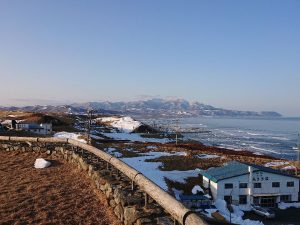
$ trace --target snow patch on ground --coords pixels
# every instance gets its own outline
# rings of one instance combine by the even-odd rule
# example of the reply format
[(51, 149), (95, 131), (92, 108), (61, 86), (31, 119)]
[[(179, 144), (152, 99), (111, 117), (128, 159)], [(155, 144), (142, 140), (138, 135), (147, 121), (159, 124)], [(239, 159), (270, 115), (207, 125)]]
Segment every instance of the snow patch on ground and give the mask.
[(208, 194), (203, 195), (209, 199), (212, 199), (212, 197)]
[(197, 157), (201, 159), (207, 159), (218, 158), (221, 156), (215, 155), (201, 154), (197, 155)]
[(290, 163), (286, 162), (278, 161), (280, 162), (276, 161), (274, 162), (270, 162), (265, 164), (264, 166), (267, 167), (276, 167), (286, 165)]
[[(12, 124), (12, 120), (5, 120), (0, 123), (3, 125), (11, 125)], [(16, 120), (17, 123), (23, 122), (25, 120)]]
[(172, 155), (181, 156), (187, 156), (188, 155), (187, 152), (172, 152)]
[(294, 166), (290, 166), (292, 165), (281, 168), (281, 170), (296, 170), (296, 167)]
[(128, 133), (132, 132), (133, 131), (137, 128), (141, 126), (142, 124), (141, 122), (137, 121), (130, 117), (103, 117), (101, 118), (97, 118), (96, 120), (106, 123), (107, 123), (111, 126), (118, 129), (123, 132)]
[(175, 198), (179, 201), (181, 201), (180, 196), (182, 193), (183, 195), (183, 191), (181, 190), (177, 190), (176, 188), (172, 188), (173, 193), (174, 191)]
[(296, 208), (300, 208), (300, 202), (288, 203), (281, 202), (277, 204), (279, 205), (278, 206), (279, 208), (284, 210), (285, 209), (293, 207)]
[(211, 214), (219, 210), (217, 209), (205, 209), (206, 215), (211, 218), (213, 218)]
[(203, 189), (198, 185), (195, 185), (192, 190), (192, 193), (195, 195), (199, 193), (197, 192), (201, 192), (204, 193)]
[(144, 138), (139, 135), (140, 134), (132, 133), (102, 133), (107, 137), (112, 138), (116, 140), (125, 140), (141, 142), (146, 142), (163, 143), (167, 143), (171, 141), (170, 139), (165, 138), (161, 139), (149, 138)]
[[(244, 214), (244, 212), (237, 206), (232, 205), (234, 211), (235, 212), (231, 213), (231, 222), (236, 224), (245, 225), (263, 225), (263, 223), (259, 221), (249, 220), (250, 219), (243, 220), (242, 218)], [(227, 208), (226, 203), (224, 200), (218, 199), (215, 203), (216, 208), (218, 209), (220, 214), (228, 221), (230, 221), (230, 213), (228, 209)]]
[(256, 152), (252, 154), (257, 155), (261, 156), (264, 155), (264, 154), (257, 152)]
[(105, 148), (105, 151), (109, 154), (118, 158), (119, 158), (123, 157), (122, 153), (118, 152), (116, 148), (114, 148), (108, 147), (110, 148)]
[(96, 140), (103, 140), (105, 138), (95, 135), (90, 135), (90, 137)]
[(80, 139), (81, 134), (72, 133), (68, 132), (59, 132), (55, 134), (54, 133), (54, 137), (58, 138), (62, 138), (63, 140), (63, 138), (72, 139), (83, 143), (87, 143), (87, 141), (81, 138)]
[(142, 173), (151, 180), (163, 189), (167, 191), (168, 187), (165, 181), (165, 178), (182, 183), (185, 183), (185, 179), (189, 177), (197, 177), (199, 173), (197, 170), (179, 171), (176, 170), (172, 171), (163, 171), (159, 170), (159, 167), (163, 164), (159, 162), (145, 162), (146, 159), (152, 159), (157, 158), (163, 156), (171, 156), (181, 154), (179, 153), (156, 152), (151, 152), (149, 153), (143, 154), (142, 156), (130, 158), (121, 158), (122, 162), (123, 161), (137, 170)]
[(105, 148), (105, 151), (109, 154), (113, 154), (114, 151), (116, 151), (116, 148), (108, 147), (110, 148)]
[(145, 148), (150, 149), (157, 149), (157, 146), (148, 146)]
[(36, 159), (34, 166), (34, 167), (38, 169), (42, 168), (46, 168), (50, 166), (51, 164), (51, 162), (47, 161), (46, 160), (42, 158), (37, 158), (39, 159)]
[(118, 158), (124, 157), (123, 156), (123, 154), (118, 152), (114, 152), (113, 155)]

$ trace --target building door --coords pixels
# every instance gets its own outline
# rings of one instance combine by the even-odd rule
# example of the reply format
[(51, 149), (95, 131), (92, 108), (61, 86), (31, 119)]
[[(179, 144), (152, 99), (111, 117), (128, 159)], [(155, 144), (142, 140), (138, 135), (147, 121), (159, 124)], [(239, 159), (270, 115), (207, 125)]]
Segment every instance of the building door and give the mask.
[(271, 208), (276, 207), (276, 197), (274, 196), (269, 196), (267, 197), (261, 197), (260, 200), (260, 206), (263, 207)]
[(258, 197), (254, 197), (253, 200), (253, 204), (256, 205), (260, 205), (260, 200), (259, 202), (260, 198)]

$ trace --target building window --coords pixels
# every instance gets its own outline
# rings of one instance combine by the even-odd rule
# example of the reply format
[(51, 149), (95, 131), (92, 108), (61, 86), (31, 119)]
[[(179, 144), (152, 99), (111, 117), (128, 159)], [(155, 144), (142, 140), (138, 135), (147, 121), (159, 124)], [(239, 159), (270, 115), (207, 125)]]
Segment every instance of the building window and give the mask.
[(256, 188), (261, 188), (261, 183), (253, 183), (255, 189)]
[(290, 202), (291, 200), (291, 195), (281, 195), (280, 197), (280, 201), (283, 202)]
[(241, 188), (247, 188), (247, 183), (240, 183), (239, 186), (239, 188), (243, 189)]
[(247, 195), (239, 195), (239, 204), (247, 204)]
[(275, 188), (280, 187), (280, 183), (278, 182), (272, 182), (272, 187), (277, 187)]
[(231, 183), (225, 183), (225, 189), (232, 189), (233, 188), (233, 184)]
[(291, 182), (287, 182), (287, 187), (294, 187), (294, 182), (292, 180)]
[(225, 199), (226, 203), (231, 204), (232, 202), (232, 196), (224, 196), (224, 201)]

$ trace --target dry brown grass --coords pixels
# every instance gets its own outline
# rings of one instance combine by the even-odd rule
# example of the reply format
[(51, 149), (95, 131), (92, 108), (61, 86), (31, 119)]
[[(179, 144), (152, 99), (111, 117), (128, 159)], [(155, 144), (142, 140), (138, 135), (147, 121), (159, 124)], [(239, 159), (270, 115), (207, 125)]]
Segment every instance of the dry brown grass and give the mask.
[(112, 211), (105, 206), (105, 201), (103, 196), (95, 193), (93, 188), (88, 178), (85, 174), (74, 169), (72, 165), (60, 160), (53, 160), (53, 166), (45, 169), (36, 169), (33, 167), (35, 159), (41, 156), (33, 153), (24, 153), (20, 154), (4, 152), (0, 152), (0, 224), (84, 224), (119, 225)]

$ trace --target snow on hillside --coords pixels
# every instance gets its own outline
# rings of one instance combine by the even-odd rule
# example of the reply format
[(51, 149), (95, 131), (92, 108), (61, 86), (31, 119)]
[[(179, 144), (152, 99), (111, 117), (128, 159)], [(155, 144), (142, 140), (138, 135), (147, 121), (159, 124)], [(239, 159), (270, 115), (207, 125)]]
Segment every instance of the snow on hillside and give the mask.
[(296, 170), (296, 167), (291, 165), (290, 166), (286, 166), (280, 169), (283, 170)]
[(189, 177), (197, 177), (199, 173), (197, 170), (177, 171), (179, 170), (167, 171), (163, 171), (158, 168), (163, 164), (160, 162), (149, 162), (145, 161), (148, 159), (152, 159), (157, 158), (163, 156), (168, 156), (181, 155), (183, 156), (187, 153), (183, 152), (168, 153), (166, 152), (148, 152), (138, 157), (126, 158), (121, 158), (122, 162), (123, 161), (137, 170), (143, 174), (163, 189), (167, 191), (168, 187), (166, 183), (165, 178), (182, 183), (186, 183), (185, 179)]
[(86, 140), (82, 139), (80, 134), (73, 133), (67, 132), (59, 132), (55, 134), (54, 133), (54, 137), (59, 138), (63, 138), (72, 139), (80, 142), (87, 143)]
[(275, 161), (277, 162), (270, 162), (265, 164), (264, 166), (267, 167), (277, 167), (289, 164), (288, 162), (283, 162), (279, 161), (281, 162)]
[(123, 132), (129, 133), (134, 131), (137, 128), (142, 125), (142, 123), (133, 119), (134, 118), (128, 117), (104, 117), (100, 118), (97, 118), (97, 120), (103, 123), (107, 123), (111, 126), (118, 129)]

